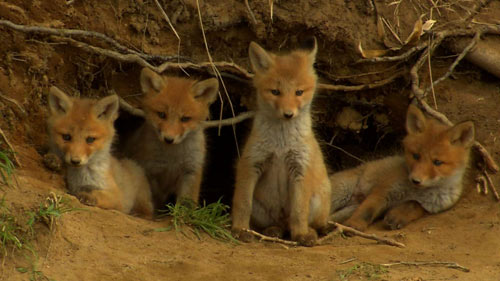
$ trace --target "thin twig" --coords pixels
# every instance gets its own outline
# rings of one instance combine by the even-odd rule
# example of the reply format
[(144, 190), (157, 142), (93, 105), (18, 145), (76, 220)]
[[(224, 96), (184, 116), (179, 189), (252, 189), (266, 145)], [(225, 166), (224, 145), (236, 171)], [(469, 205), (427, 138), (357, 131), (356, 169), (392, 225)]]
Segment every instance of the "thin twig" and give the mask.
[(250, 6), (248, 0), (244, 0), (247, 10), (254, 25), (257, 25), (257, 21), (255, 17), (253, 12), (252, 11)]
[(477, 192), (479, 193), (484, 192), (482, 193), (486, 195), (488, 192), (487, 183), (485, 177), (480, 175), (481, 176), (476, 177), (475, 182), (476, 180), (476, 184)]
[(266, 241), (278, 243), (292, 246), (296, 246), (300, 245), (298, 243), (294, 241), (286, 240), (274, 237), (267, 236), (253, 230), (248, 229), (244, 229), (242, 230), (253, 235), (260, 239), (260, 241)]
[(445, 80), (451, 76), (454, 70), (461, 60), (475, 47), (483, 33), (483, 31), (482, 30), (478, 30), (474, 37), (471, 41), (463, 50), (450, 67), (449, 69), (443, 76), (436, 80), (425, 90), (424, 95), (432, 88), (438, 84), (439, 83)]
[(470, 272), (470, 269), (469, 269), (458, 264), (454, 262), (444, 262), (434, 261), (431, 261), (427, 262), (400, 262), (384, 264), (379, 264), (382, 266), (386, 267), (390, 267), (399, 265), (416, 266), (424, 266), (428, 265), (433, 266), (443, 266), (463, 271), (464, 272)]
[(19, 25), (7, 20), (0, 20), (0, 25), (2, 25), (21, 32), (28, 33), (34, 33), (60, 36), (65, 37), (78, 36), (85, 37), (89, 37), (96, 38), (102, 40), (116, 48), (118, 50), (125, 53), (134, 54), (144, 59), (149, 60), (154, 60), (169, 61), (181, 59), (184, 60), (188, 59), (184, 57), (172, 56), (154, 55), (142, 53), (131, 49), (125, 46), (113, 39), (101, 33), (93, 31), (82, 30), (74, 29), (61, 29), (36, 26)]
[(121, 109), (135, 116), (141, 117), (145, 117), (145, 114), (143, 110), (136, 108), (123, 99), (124, 98), (119, 97), (119, 105)]
[(16, 151), (14, 149), (12, 145), (9, 141), (7, 137), (1, 128), (0, 129), (0, 134), (9, 148), (14, 158), (14, 162), (15, 162), (17, 166), (21, 168), (22, 166), (19, 160), (16, 155)]
[(493, 182), (491, 178), (486, 170), (484, 170), (483, 173), (485, 177), (486, 178), (490, 188), (494, 196), (497, 201), (500, 201), (500, 197)]
[(373, 240), (374, 240), (380, 243), (392, 246), (400, 247), (401, 248), (406, 248), (405, 244), (389, 239), (379, 237), (374, 234), (370, 234), (362, 232), (350, 227), (341, 224), (336, 222), (329, 221), (328, 224), (330, 224), (336, 226), (337, 228), (336, 230), (321, 238), (317, 241), (317, 244), (320, 245), (325, 244), (325, 240), (326, 241), (338, 233), (348, 232), (352, 234), (366, 239)]
[(349, 156), (361, 162), (362, 163), (364, 163), (367, 162), (362, 159), (350, 153), (342, 148), (332, 144), (333, 143), (325, 143), (329, 146), (338, 150), (339, 150)]
[(244, 112), (234, 117), (225, 119), (208, 121), (204, 121), (201, 125), (205, 128), (217, 127), (230, 125), (234, 125), (247, 119), (255, 117), (255, 113), (251, 111), (248, 112)]
[(27, 116), (26, 112), (22, 106), (14, 99), (8, 97), (4, 95), (0, 92), (0, 97), (9, 102), (15, 105), (19, 110), (22, 114), (24, 118), (25, 117)]
[(406, 73), (402, 72), (399, 72), (386, 79), (381, 80), (373, 83), (357, 85), (353, 86), (342, 85), (338, 85), (319, 83), (317, 87), (319, 89), (329, 90), (336, 91), (357, 91), (361, 90), (377, 88), (388, 84), (392, 82), (396, 79), (404, 75)]
[(158, 8), (161, 12), (163, 16), (167, 22), (169, 26), (172, 30), (179, 41), (181, 40), (177, 32), (165, 11), (158, 1), (159, 0), (154, 0)]
[[(428, 68), (429, 78), (431, 86), (430, 87), (432, 91), (432, 95), (434, 104), (434, 108), (437, 110), (438, 109), (434, 86), (432, 74), (431, 57), (430, 53), (429, 52), (427, 57), (428, 61)], [(431, 44), (431, 38), (429, 35), (428, 43), (429, 41), (429, 47)]]
[(354, 64), (372, 62), (370, 63), (377, 62), (386, 62), (403, 61), (408, 59), (414, 54), (419, 51), (424, 49), (428, 46), (428, 42), (424, 42), (408, 50), (404, 53), (400, 55), (388, 57), (378, 57), (362, 59), (359, 60)]

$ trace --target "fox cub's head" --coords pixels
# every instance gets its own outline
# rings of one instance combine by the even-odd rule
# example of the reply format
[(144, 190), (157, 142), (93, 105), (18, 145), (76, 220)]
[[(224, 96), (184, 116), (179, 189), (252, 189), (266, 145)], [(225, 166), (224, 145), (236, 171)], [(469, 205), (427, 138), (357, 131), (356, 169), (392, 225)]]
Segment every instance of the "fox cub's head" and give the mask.
[(141, 73), (140, 81), (142, 90), (144, 94), (143, 105), (147, 120), (155, 129), (158, 133), (160, 140), (168, 144), (179, 144), (188, 134), (188, 133), (199, 128), (201, 122), (207, 120), (209, 113), (209, 105), (214, 102), (217, 96), (219, 84), (217, 79), (213, 78), (201, 81), (197, 81), (189, 79), (183, 78), (160, 76), (148, 68), (144, 68)]
[(303, 111), (309, 109), (315, 91), (316, 85), (317, 77), (313, 66), (317, 50), (317, 45), (315, 37), (313, 45), (309, 50), (297, 50), (285, 55), (278, 55), (270, 53), (265, 50), (255, 42), (250, 42), (249, 52), (249, 56), (252, 67), (255, 74), (253, 81), (255, 87), (257, 91), (257, 98), (259, 110), (266, 111), (274, 113), (277, 118), (291, 119), (297, 116)]
[(50, 112), (50, 116), (48, 122), (48, 127), (52, 143), (55, 147), (60, 155), (67, 164), (75, 166), (86, 165), (98, 151), (109, 150), (113, 139), (114, 133), (113, 121), (117, 118), (119, 103), (116, 95), (109, 96), (98, 100), (71, 98), (56, 87), (51, 87), (48, 98)]
[(416, 106), (410, 105), (407, 113), (406, 128), (408, 133), (403, 142), (405, 152), (405, 156), (409, 171), (409, 179), (415, 186), (424, 188), (439, 185), (440, 182), (457, 175), (464, 170), (468, 162), (469, 152), (474, 140), (474, 124), (470, 121), (460, 123), (452, 127), (444, 125), (433, 119), (427, 119), (424, 115)]

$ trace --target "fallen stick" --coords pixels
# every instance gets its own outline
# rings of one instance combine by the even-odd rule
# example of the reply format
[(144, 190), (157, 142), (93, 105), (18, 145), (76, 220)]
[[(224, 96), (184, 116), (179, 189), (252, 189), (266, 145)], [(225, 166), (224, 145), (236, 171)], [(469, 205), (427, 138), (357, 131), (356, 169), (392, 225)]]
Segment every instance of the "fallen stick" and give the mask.
[(262, 241), (265, 241), (278, 243), (292, 246), (296, 246), (300, 245), (298, 243), (294, 241), (286, 240), (274, 237), (267, 236), (253, 230), (248, 229), (244, 229), (242, 230), (253, 235), (259, 238), (261, 242)]
[[(492, 180), (491, 179), (491, 178), (486, 170), (484, 170), (483, 173), (486, 179), (487, 179), (488, 185), (490, 188), (494, 196), (497, 201), (500, 201), (500, 197)], [(486, 190), (486, 187), (485, 188)]]
[(16, 153), (12, 145), (9, 141), (8, 139), (1, 128), (0, 129), (0, 134), (11, 151), (12, 155), (13, 155), (14, 161), (15, 162), (17, 166), (21, 168), (22, 166), (19, 160), (16, 155)]
[(477, 176), (475, 180), (477, 184), (476, 183), (477, 192), (479, 193), (483, 192), (482, 193), (486, 195), (488, 192), (487, 184), (486, 180), (484, 176)]
[(443, 266), (463, 271), (464, 272), (470, 272), (470, 269), (469, 269), (454, 262), (444, 262), (434, 261), (430, 261), (428, 262), (398, 262), (394, 263), (380, 264), (382, 266), (386, 267), (390, 267), (399, 265), (416, 266), (424, 266), (428, 265), (435, 266)]
[(169, 61), (182, 59), (183, 60), (190, 60), (186, 57), (172, 56), (168, 56), (142, 53), (129, 48), (123, 45), (117, 41), (109, 37), (102, 33), (91, 31), (75, 29), (65, 29), (53, 28), (38, 26), (34, 26), (22, 25), (16, 24), (8, 20), (0, 20), (0, 25), (5, 26), (14, 30), (26, 33), (34, 33), (60, 36), (65, 37), (78, 36), (83, 37), (87, 37), (99, 39), (109, 44), (118, 50), (125, 53), (134, 54), (144, 59), (149, 60), (154, 60)]
[(400, 247), (401, 248), (405, 248), (406, 246), (405, 244), (389, 239), (379, 237), (374, 234), (370, 234), (362, 232), (350, 227), (341, 224), (336, 222), (330, 221), (329, 220), (328, 224), (336, 226), (337, 228), (336, 230), (321, 238), (317, 241), (317, 244), (320, 245), (324, 244), (325, 242), (326, 241), (338, 233), (349, 232), (354, 235), (367, 239), (376, 241), (380, 243), (392, 246)]

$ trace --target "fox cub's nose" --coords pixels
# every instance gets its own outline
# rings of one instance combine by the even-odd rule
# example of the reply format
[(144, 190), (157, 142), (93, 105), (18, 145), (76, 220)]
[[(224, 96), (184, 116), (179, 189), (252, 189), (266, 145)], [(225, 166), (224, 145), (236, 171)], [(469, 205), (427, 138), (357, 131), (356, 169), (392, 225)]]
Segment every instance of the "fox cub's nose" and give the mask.
[(76, 166), (80, 164), (81, 163), (81, 159), (77, 158), (73, 158), (70, 160), (71, 164)]
[(421, 184), (421, 180), (417, 178), (411, 178), (411, 182), (416, 185), (420, 185)]
[(174, 142), (174, 138), (168, 137), (164, 137), (164, 141), (168, 144), (172, 144)]
[(292, 112), (286, 112), (285, 111), (284, 116), (286, 119), (291, 119), (294, 115), (294, 113)]

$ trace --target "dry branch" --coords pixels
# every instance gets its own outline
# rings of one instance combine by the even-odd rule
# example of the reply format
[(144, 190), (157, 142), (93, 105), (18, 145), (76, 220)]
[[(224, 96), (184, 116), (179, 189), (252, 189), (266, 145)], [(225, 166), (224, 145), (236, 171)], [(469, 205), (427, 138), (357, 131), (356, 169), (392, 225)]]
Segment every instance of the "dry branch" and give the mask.
[(15, 105), (19, 110), (23, 116), (24, 117), (28, 116), (27, 115), (27, 114), (23, 107), (14, 99), (8, 97), (4, 95), (0, 92), (0, 97), (5, 100)]
[(247, 119), (252, 118), (254, 117), (255, 113), (250, 111), (248, 112), (244, 112), (234, 117), (220, 120), (204, 121), (201, 125), (205, 128), (218, 127), (223, 126), (234, 125)]
[(119, 105), (121, 109), (135, 116), (141, 117), (145, 117), (145, 112), (140, 109), (136, 108), (123, 99), (124, 98), (119, 97)]
[(266, 241), (278, 243), (286, 245), (294, 246), (298, 246), (299, 245), (298, 243), (294, 241), (286, 240), (274, 237), (267, 236), (253, 230), (247, 229), (243, 229), (243, 231), (247, 232), (259, 238), (261, 242), (262, 241)]
[(350, 227), (341, 224), (336, 222), (330, 221), (329, 220), (328, 224), (336, 226), (337, 228), (336, 230), (332, 232), (318, 240), (317, 244), (320, 245), (324, 244), (325, 242), (326, 241), (338, 233), (348, 232), (354, 235), (367, 239), (376, 241), (380, 243), (392, 246), (400, 247), (401, 248), (406, 248), (405, 244), (389, 239), (379, 237), (374, 234), (370, 234), (362, 232)]
[(184, 57), (174, 56), (154, 55), (142, 53), (129, 48), (125, 46), (113, 39), (101, 33), (93, 31), (82, 30), (74, 29), (62, 29), (45, 27), (39, 26), (35, 26), (19, 25), (7, 20), (0, 20), (0, 25), (5, 26), (14, 30), (26, 33), (32, 33), (39, 34), (54, 35), (64, 37), (71, 37), (73, 36), (89, 38), (94, 38), (99, 39), (109, 44), (118, 50), (130, 54), (134, 54), (144, 59), (149, 60), (154, 60), (169, 61), (182, 59), (183, 61), (188, 59)]
[(16, 151), (14, 149), (12, 145), (9, 141), (7, 137), (4, 133), (2, 129), (0, 127), (0, 134), (5, 142), (9, 148), (13, 156), (15, 164), (19, 167), (23, 167), (22, 166), (19, 160), (16, 155)]
[(454, 262), (444, 262), (434, 261), (430, 261), (428, 262), (400, 262), (384, 264), (379, 264), (382, 266), (386, 267), (390, 267), (399, 265), (416, 266), (424, 266), (428, 265), (433, 266), (442, 266), (455, 269), (460, 270), (464, 272), (470, 272), (470, 269), (469, 269), (458, 264)]
[[(483, 173), (493, 194), (496, 200), (499, 201), (500, 201), (500, 197), (493, 182), (491, 178), (486, 170), (484, 170)], [(486, 189), (486, 184), (485, 186), (485, 191)]]

